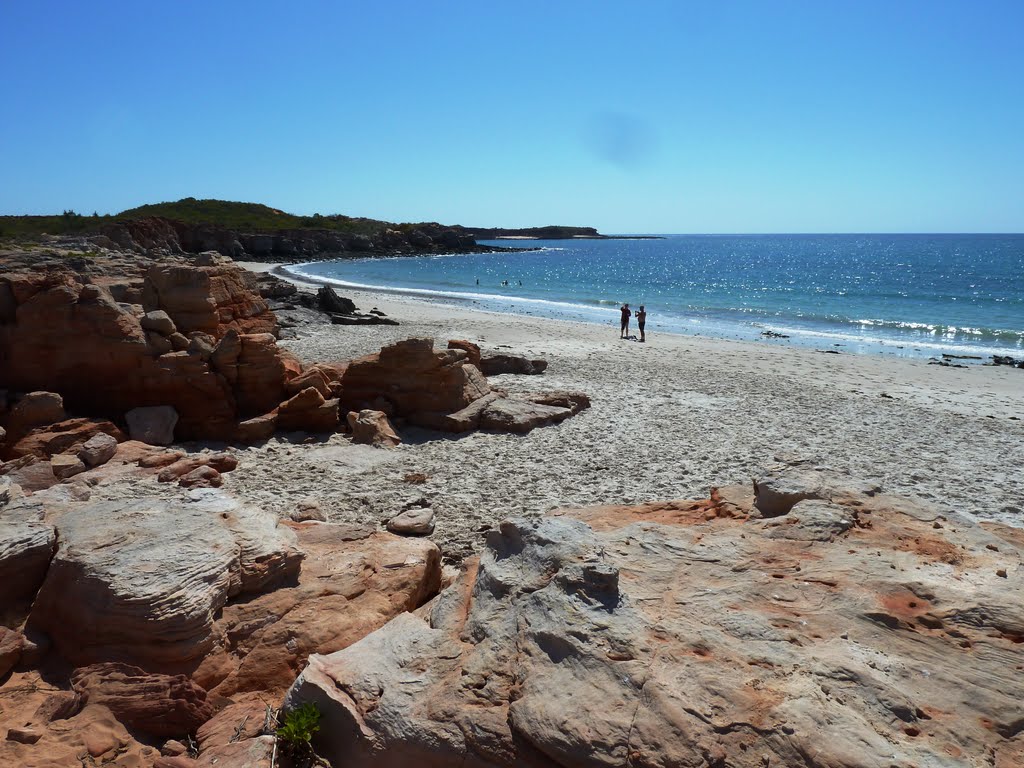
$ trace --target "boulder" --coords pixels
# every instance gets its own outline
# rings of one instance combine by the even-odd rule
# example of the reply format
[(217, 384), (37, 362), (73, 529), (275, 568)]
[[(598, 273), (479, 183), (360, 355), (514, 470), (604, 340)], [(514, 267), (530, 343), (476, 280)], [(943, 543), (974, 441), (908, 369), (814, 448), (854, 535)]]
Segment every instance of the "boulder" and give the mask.
[(50, 461), (51, 467), (51, 471), (56, 479), (63, 480), (69, 478), (86, 470), (86, 466), (82, 460), (76, 455), (68, 454), (60, 454), (52, 456)]
[(329, 313), (350, 314), (356, 312), (356, 306), (352, 300), (339, 296), (333, 288), (329, 286), (324, 286), (317, 290), (317, 296), (319, 307), (322, 311)]
[(13, 445), (8, 453), (13, 456), (22, 456), (31, 455), (43, 458), (48, 458), (56, 454), (77, 450), (91, 439), (99, 435), (109, 436), (114, 439), (115, 445), (127, 439), (123, 432), (114, 424), (107, 420), (84, 418), (75, 418), (62, 421), (32, 430)]
[(60, 543), (31, 610), (29, 627), (47, 633), (62, 656), (78, 666), (115, 660), (139, 666), (149, 671), (173, 674), (192, 670), (217, 643), (212, 627), (230, 596), (256, 592), (296, 574), (301, 559), (292, 531), (277, 526), (276, 517), (213, 491), (204, 491), (188, 502), (149, 500), (88, 503), (65, 509), (56, 521)]
[(0, 516), (0, 584), (4, 585), (0, 593), (0, 616), (19, 603), (31, 600), (43, 582), (56, 546), (56, 533), (54, 527), (39, 520), (19, 519), (12, 515)]
[(159, 334), (166, 337), (177, 332), (177, 329), (171, 317), (164, 310), (154, 310), (144, 314), (140, 320), (140, 324), (143, 329)]
[(135, 666), (117, 663), (102, 663), (78, 669), (72, 677), (72, 686), (86, 704), (107, 706), (122, 723), (133, 729), (157, 736), (179, 736), (193, 732), (213, 715), (213, 706), (207, 699), (207, 692), (183, 675), (150, 674)]
[(23, 433), (35, 427), (43, 426), (63, 421), (66, 417), (62, 396), (54, 392), (36, 391), (22, 396), (12, 407), (8, 415), (8, 425), (12, 433)]
[(490, 403), (479, 416), (480, 428), (506, 432), (526, 433), (538, 427), (561, 422), (574, 414), (569, 408), (545, 405), (521, 399), (499, 398)]
[(230, 328), (242, 333), (277, 333), (276, 319), (259, 292), (253, 275), (231, 263), (206, 266), (171, 264), (156, 264), (147, 271), (143, 294), (144, 306), (149, 310), (164, 310), (173, 321), (178, 330), (186, 334), (199, 330), (220, 339)]
[(320, 505), (315, 499), (303, 499), (296, 503), (296, 508), (290, 512), (289, 517), (294, 522), (306, 522), (311, 521), (326, 522), (327, 518)]
[(133, 409), (125, 414), (125, 418), (128, 424), (131, 439), (153, 445), (170, 445), (174, 440), (174, 430), (178, 420), (178, 412), (171, 406), (159, 406), (141, 407)]
[(341, 406), (348, 411), (358, 411), (369, 407), (382, 396), (392, 405), (394, 414), (424, 426), (437, 426), (443, 416), (460, 410), (489, 392), (489, 386), (479, 370), (466, 362), (467, 354), (461, 350), (434, 351), (432, 338), (412, 338), (384, 347), (379, 353), (354, 360), (344, 370), (341, 377)]
[(789, 467), (780, 471), (763, 476), (754, 482), (755, 506), (763, 517), (774, 517), (787, 514), (798, 502), (809, 499), (842, 501), (850, 498), (874, 496), (881, 488), (874, 483), (857, 480), (840, 473), (796, 467)]
[(384, 412), (366, 409), (359, 412), (350, 412), (347, 417), (347, 422), (352, 434), (352, 443), (372, 445), (377, 447), (390, 448), (396, 447), (401, 443), (401, 439), (395, 431)]
[(219, 472), (211, 466), (203, 465), (183, 475), (178, 481), (179, 486), (186, 488), (216, 488), (222, 486), (223, 480), (220, 472)]
[(389, 532), (399, 535), (414, 535), (418, 536), (429, 535), (434, 531), (435, 517), (433, 510), (428, 507), (416, 507), (402, 512), (388, 520), (386, 527)]
[(953, 515), (936, 528), (935, 511), (896, 497), (866, 496), (854, 482), (847, 488), (832, 487), (832, 501), (801, 502), (791, 509), (792, 520), (735, 517), (714, 499), (566, 512), (538, 520), (510, 520), (488, 534), (478, 568), (472, 566), (425, 610), (401, 614), (379, 630), (335, 654), (313, 656), (285, 699), (285, 708), (313, 701), (324, 715), (313, 745), (326, 760), (353, 768), (403, 766), (609, 765), (858, 768), (973, 765), (978, 754), (995, 766), (1024, 765), (1019, 642), (1024, 635), (1024, 538)]
[(244, 443), (253, 443), (268, 440), (275, 432), (277, 428), (277, 413), (269, 413), (239, 422), (235, 430), (235, 440)]
[(87, 440), (78, 452), (78, 457), (90, 468), (104, 464), (112, 458), (117, 451), (118, 439), (106, 433), (98, 433)]
[(547, 366), (547, 362), (540, 359), (531, 360), (521, 356), (498, 354), (480, 357), (480, 370), (487, 376), (506, 374), (512, 374), (535, 375), (543, 373)]
[(319, 368), (313, 367), (308, 369), (287, 383), (286, 388), (286, 392), (289, 397), (293, 396), (310, 387), (314, 388), (325, 398), (330, 398), (332, 394), (330, 383), (326, 374)]

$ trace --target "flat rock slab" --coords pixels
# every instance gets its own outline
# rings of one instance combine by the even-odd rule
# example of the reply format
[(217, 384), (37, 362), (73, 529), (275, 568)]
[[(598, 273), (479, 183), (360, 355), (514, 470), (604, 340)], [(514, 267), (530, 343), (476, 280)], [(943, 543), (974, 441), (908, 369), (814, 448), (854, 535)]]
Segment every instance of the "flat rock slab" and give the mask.
[(736, 516), (736, 503), (712, 500), (586, 510), (538, 520), (508, 520), (489, 534), (480, 562), (422, 612), (400, 615), (381, 629), (337, 654), (314, 656), (289, 693), (286, 706), (314, 700), (324, 714), (315, 744), (323, 756), (351, 768), (460, 765), (665, 766), (803, 766), (807, 768), (974, 767), (980, 758), (999, 768), (1024, 765), (1024, 546), (1018, 533), (1003, 535), (956, 516), (943, 519), (912, 501), (865, 492), (854, 485), (823, 500), (797, 503), (783, 516), (763, 520)]
[(573, 415), (573, 411), (568, 408), (546, 405), (524, 400), (509, 398), (498, 398), (487, 405), (479, 417), (479, 425), (483, 429), (507, 432), (526, 433), (538, 427), (560, 422)]

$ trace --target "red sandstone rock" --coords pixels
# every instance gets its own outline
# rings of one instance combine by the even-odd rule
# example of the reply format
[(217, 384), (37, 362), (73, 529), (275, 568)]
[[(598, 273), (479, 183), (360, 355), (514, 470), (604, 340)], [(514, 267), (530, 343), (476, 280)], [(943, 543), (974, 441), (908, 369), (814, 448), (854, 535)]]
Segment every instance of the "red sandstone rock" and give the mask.
[(215, 694), (230, 696), (246, 691), (283, 692), (304, 664), (308, 655), (345, 647), (399, 613), (415, 609), (434, 594), (440, 585), (440, 553), (436, 545), (425, 539), (406, 539), (366, 528), (322, 523), (290, 524), (297, 535), (299, 545), (306, 554), (296, 587), (278, 589), (242, 602), (227, 605), (214, 629), (225, 641), (224, 647), (208, 655), (193, 677)]
[(0, 625), (0, 680), (4, 679), (9, 672), (15, 667), (20, 660), (24, 643), (24, 637), (20, 632)]
[(185, 457), (185, 452), (180, 450), (172, 450), (168, 451), (155, 451), (148, 454), (139, 459), (138, 464), (140, 467), (151, 468), (165, 467), (174, 463)]
[(276, 319), (258, 293), (258, 288), (252, 275), (233, 264), (203, 267), (179, 265), (154, 265), (147, 274), (143, 297), (146, 309), (163, 309), (181, 332), (203, 331), (219, 338), (230, 328), (243, 333), (276, 333), (277, 327)]
[(137, 667), (115, 663), (104, 663), (78, 669), (72, 679), (72, 686), (87, 704), (105, 705), (124, 725), (158, 736), (178, 736), (190, 733), (212, 716), (213, 710), (205, 691), (183, 675), (149, 674)]
[(119, 442), (126, 440), (127, 436), (111, 421), (85, 418), (73, 418), (32, 430), (10, 448), (9, 453), (12, 457), (31, 455), (46, 459), (55, 454), (67, 452), (85, 444), (89, 440), (99, 434), (109, 435)]
[(467, 362), (475, 367), (480, 368), (481, 353), (480, 348), (477, 344), (464, 340), (449, 340), (447, 347), (450, 349), (458, 349), (467, 353)]
[(401, 439), (395, 431), (387, 417), (383, 412), (374, 410), (363, 410), (357, 413), (351, 411), (347, 417), (347, 422), (352, 434), (353, 443), (371, 445), (384, 448), (392, 448), (397, 446), (401, 443)]
[(338, 425), (338, 399), (325, 400), (322, 394), (311, 385), (280, 405), (277, 411), (277, 427), (282, 430), (289, 431), (299, 430), (313, 432), (321, 432), (334, 431)]
[(332, 396), (331, 386), (326, 374), (319, 368), (313, 367), (308, 369), (290, 381), (286, 386), (286, 392), (290, 397), (295, 395), (307, 388), (312, 387), (316, 389), (325, 399)]
[(467, 354), (461, 350), (434, 351), (432, 339), (416, 338), (399, 342), (383, 348), (381, 352), (352, 361), (345, 370), (341, 380), (341, 402), (346, 411), (361, 410), (382, 395), (390, 402), (396, 415), (405, 417), (414, 423), (435, 426), (448, 414), (458, 411), (489, 392), (487, 381), (475, 367), (466, 363)]
[(189, 472), (180, 478), (178, 482), (179, 486), (186, 488), (216, 488), (221, 486), (223, 482), (223, 478), (219, 472), (211, 466), (203, 465)]

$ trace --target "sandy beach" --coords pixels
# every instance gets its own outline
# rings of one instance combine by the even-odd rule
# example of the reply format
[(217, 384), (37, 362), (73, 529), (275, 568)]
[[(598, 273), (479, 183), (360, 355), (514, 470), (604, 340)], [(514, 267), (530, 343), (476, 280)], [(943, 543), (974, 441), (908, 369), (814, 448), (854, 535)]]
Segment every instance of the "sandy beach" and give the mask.
[[(492, 384), (514, 391), (577, 389), (589, 394), (594, 406), (574, 419), (521, 436), (483, 432), (454, 437), (417, 429), (401, 430), (406, 443), (393, 452), (353, 445), (341, 434), (308, 445), (280, 439), (238, 451), (241, 464), (227, 482), (240, 495), (286, 514), (301, 498), (317, 499), (331, 520), (379, 523), (412, 499), (427, 497), (438, 515), (434, 538), (451, 558), (470, 552), (483, 529), (510, 515), (540, 515), (558, 506), (622, 503), (707, 496), (710, 487), (745, 482), (782, 462), (806, 461), (877, 482), (888, 492), (919, 497), (943, 509), (1024, 526), (1024, 371), (997, 367), (948, 368), (900, 358), (830, 354), (782, 346), (659, 334), (656, 317), (649, 320), (647, 345), (618, 339), (618, 328), (483, 312), (468, 306), (443, 305), (392, 294), (344, 290), (363, 311), (378, 307), (401, 326), (313, 326), (285, 344), (304, 361), (342, 360), (375, 351), (385, 344), (412, 336), (432, 336), (439, 347), (455, 337), (478, 343), (482, 348), (547, 359), (549, 366), (543, 376), (492, 376)], [(414, 472), (427, 475), (425, 484), (410, 484), (403, 479)], [(245, 268), (263, 271), (278, 265), (242, 263)]]

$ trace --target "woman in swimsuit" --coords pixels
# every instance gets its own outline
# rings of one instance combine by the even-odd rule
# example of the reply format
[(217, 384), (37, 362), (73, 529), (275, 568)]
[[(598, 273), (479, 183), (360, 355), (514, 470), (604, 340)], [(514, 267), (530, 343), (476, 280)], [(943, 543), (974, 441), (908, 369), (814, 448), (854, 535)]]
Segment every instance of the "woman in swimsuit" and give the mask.
[(620, 308), (621, 316), (621, 321), (620, 338), (626, 338), (628, 334), (629, 319), (632, 313), (629, 307), (628, 302)]
[(636, 313), (636, 317), (641, 337), (638, 341), (645, 342), (645, 329), (646, 313), (644, 305), (641, 305)]

